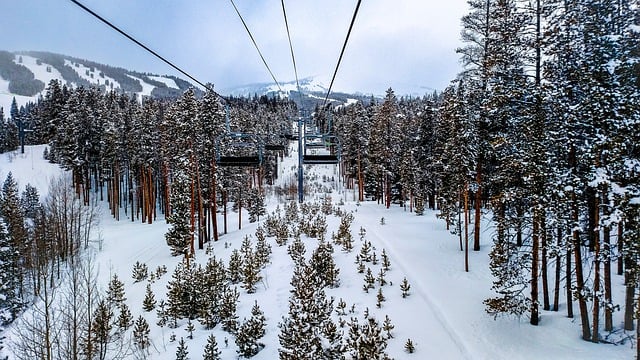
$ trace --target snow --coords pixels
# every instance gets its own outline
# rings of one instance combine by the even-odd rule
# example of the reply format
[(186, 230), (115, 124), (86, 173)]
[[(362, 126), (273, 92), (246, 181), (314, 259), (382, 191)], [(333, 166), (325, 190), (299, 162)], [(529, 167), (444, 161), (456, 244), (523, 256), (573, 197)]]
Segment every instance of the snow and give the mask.
[(149, 76), (150, 79), (160, 82), (164, 83), (167, 87), (172, 88), (179, 89), (179, 88), (174, 79), (169, 78), (160, 76)]
[(109, 81), (110, 85), (113, 84), (113, 88), (120, 88), (120, 84), (112, 78), (105, 75), (100, 76), (100, 71), (95, 71), (98, 69), (94, 68), (92, 72), (92, 69), (78, 62), (72, 62), (65, 58), (65, 65), (70, 67), (82, 78), (86, 80), (91, 84), (99, 85), (103, 85), (105, 83), (105, 79)]
[[(631, 359), (635, 350), (629, 344), (618, 346), (585, 342), (579, 338), (580, 328), (579, 318), (567, 320), (565, 303), (561, 303), (559, 312), (541, 311), (541, 323), (538, 327), (529, 325), (527, 319), (493, 318), (485, 313), (482, 300), (493, 295), (490, 289), (492, 280), (488, 266), (488, 253), (490, 249), (490, 229), (482, 233), (481, 251), (470, 253), (470, 272), (464, 272), (464, 259), (456, 237), (447, 231), (443, 221), (436, 218), (435, 212), (427, 211), (424, 216), (417, 216), (396, 205), (389, 209), (372, 202), (356, 203), (356, 194), (332, 179), (340, 179), (336, 165), (305, 166), (310, 183), (320, 182), (324, 174), (329, 180), (323, 184), (329, 189), (334, 203), (343, 202), (342, 211), (354, 213), (355, 218), (351, 227), (355, 249), (347, 254), (335, 245), (334, 259), (340, 270), (340, 287), (325, 291), (337, 301), (341, 298), (347, 303), (347, 310), (355, 304), (355, 315), (362, 323), (363, 313), (367, 308), (381, 324), (387, 314), (395, 326), (386, 352), (395, 359)], [(156, 312), (143, 312), (141, 306), (144, 297), (146, 282), (134, 283), (131, 277), (133, 265), (136, 261), (146, 263), (151, 271), (162, 265), (167, 265), (168, 273), (151, 285), (157, 301), (166, 297), (166, 286), (175, 267), (182, 259), (171, 257), (163, 236), (168, 227), (161, 215), (153, 224), (111, 219), (106, 203), (101, 203), (102, 211), (101, 229), (94, 235), (101, 238), (101, 249), (96, 256), (99, 272), (98, 284), (103, 290), (114, 273), (125, 283), (127, 301), (134, 319), (143, 314), (150, 324), (152, 345), (149, 359), (167, 360), (175, 358), (177, 342), (168, 342), (171, 334), (185, 338), (191, 360), (200, 358), (209, 333), (215, 335), (224, 359), (237, 359), (234, 337), (218, 329), (206, 330), (197, 322), (193, 339), (187, 339), (186, 320), (180, 320), (178, 329), (156, 327)], [(252, 295), (240, 288), (239, 319), (248, 318), (256, 300), (267, 318), (266, 334), (262, 341), (266, 346), (253, 359), (278, 359), (278, 324), (287, 313), (291, 277), (293, 265), (285, 247), (279, 247), (272, 238), (267, 238), (273, 249), (270, 263), (262, 272), (263, 280)], [(26, 154), (9, 153), (0, 155), (0, 177), (12, 171), (22, 190), (28, 181), (43, 194), (50, 178), (58, 176), (63, 172), (41, 158), (43, 146), (26, 147)], [(372, 242), (378, 257), (384, 248), (391, 260), (391, 268), (385, 278), (392, 283), (382, 287), (386, 300), (380, 309), (376, 308), (377, 287), (367, 293), (362, 290), (363, 276), (358, 274), (354, 260), (361, 246), (359, 231), (361, 227), (366, 229), (365, 239)], [(227, 261), (232, 250), (239, 247), (245, 235), (254, 234), (258, 223), (243, 222), (242, 229), (238, 229), (237, 214), (230, 212), (228, 232), (212, 245), (214, 255)], [(281, 184), (291, 180), (296, 168), (297, 154), (293, 151), (281, 166), (279, 180)], [(399, 286), (405, 276), (412, 287), (408, 298), (402, 298)], [(337, 229), (340, 220), (335, 216), (329, 216), (327, 238)], [(417, 353), (407, 354), (402, 348), (409, 337), (415, 343)], [(316, 246), (317, 240), (302, 237), (309, 255)], [(306, 202), (318, 201), (328, 194), (316, 192), (307, 197)], [(278, 204), (282, 208), (285, 202), (272, 196), (268, 206), (272, 211)], [(204, 250), (199, 250), (196, 255), (196, 262), (203, 263), (207, 260)], [(381, 265), (367, 264), (376, 275)], [(615, 283), (622, 284), (622, 278), (615, 276)], [(8, 329), (3, 335), (12, 336)], [(622, 314), (617, 312), (616, 322)]]
[[(127, 76), (133, 79), (138, 81), (141, 85), (142, 87), (142, 91), (137, 94), (145, 96), (150, 96), (152, 91), (155, 87), (155, 86), (145, 82), (141, 79), (127, 74)], [(141, 101), (141, 97), (137, 97), (140, 99)]]

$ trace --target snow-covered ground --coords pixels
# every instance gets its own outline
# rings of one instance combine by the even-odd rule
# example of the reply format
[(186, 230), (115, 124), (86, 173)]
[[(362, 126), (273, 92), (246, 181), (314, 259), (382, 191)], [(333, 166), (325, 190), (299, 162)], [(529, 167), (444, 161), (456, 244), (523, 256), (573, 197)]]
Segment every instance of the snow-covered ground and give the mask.
[[(309, 176), (319, 183), (324, 174), (334, 203), (345, 202), (340, 207), (356, 216), (351, 228), (355, 243), (354, 251), (346, 253), (335, 247), (334, 259), (340, 270), (340, 287), (327, 290), (327, 294), (355, 306), (355, 316), (361, 319), (366, 308), (381, 322), (387, 314), (395, 326), (386, 352), (395, 359), (631, 359), (635, 351), (629, 343), (619, 346), (589, 343), (581, 340), (579, 319), (566, 319), (564, 303), (558, 313), (542, 311), (540, 326), (529, 326), (527, 319), (493, 318), (485, 313), (482, 300), (492, 295), (490, 289), (492, 280), (488, 268), (488, 253), (490, 249), (490, 229), (483, 233), (481, 251), (471, 253), (470, 273), (464, 271), (463, 254), (459, 249), (458, 238), (446, 231), (444, 223), (436, 218), (434, 212), (427, 211), (424, 216), (416, 216), (397, 206), (387, 209), (373, 202), (357, 203), (353, 192), (343, 190), (335, 165), (305, 166)], [(137, 261), (147, 264), (151, 270), (166, 264), (169, 272), (151, 285), (157, 301), (166, 297), (166, 285), (179, 259), (171, 256), (163, 236), (168, 227), (162, 218), (151, 225), (126, 220), (116, 221), (110, 217), (105, 204), (101, 204), (104, 210), (101, 222), (102, 251), (97, 254), (100, 287), (105, 289), (112, 274), (117, 274), (125, 283), (127, 301), (134, 318), (143, 315), (151, 326), (152, 347), (149, 359), (175, 359), (177, 342), (168, 342), (172, 332), (186, 340), (190, 359), (200, 359), (209, 333), (215, 334), (224, 359), (237, 359), (236, 348), (233, 337), (219, 329), (205, 330), (197, 323), (193, 339), (187, 339), (186, 320), (179, 321), (178, 329), (158, 328), (155, 311), (145, 313), (142, 308), (146, 282), (135, 283), (131, 277), (133, 264)], [(293, 265), (285, 247), (279, 247), (272, 238), (267, 238), (273, 249), (271, 263), (261, 272), (264, 278), (253, 295), (240, 288), (239, 321), (248, 316), (255, 300), (267, 317), (266, 335), (262, 340), (267, 346), (253, 358), (267, 360), (278, 359), (278, 324), (287, 313), (291, 277)], [(26, 155), (4, 154), (0, 156), (0, 181), (10, 170), (18, 180), (21, 190), (28, 181), (44, 192), (49, 179), (60, 174), (58, 169), (41, 158), (43, 146), (27, 147)], [(365, 239), (372, 242), (379, 258), (383, 248), (390, 257), (391, 267), (386, 277), (391, 283), (382, 287), (386, 300), (380, 309), (376, 307), (376, 289), (366, 293), (362, 290), (364, 274), (358, 274), (354, 260), (360, 249), (360, 227), (366, 230)], [(237, 214), (230, 213), (229, 232), (212, 245), (214, 255), (227, 261), (232, 250), (239, 247), (245, 235), (254, 234), (258, 223), (243, 223), (242, 230), (238, 230)], [(281, 167), (280, 182), (291, 181), (297, 155), (294, 151)], [(411, 285), (410, 296), (402, 299), (399, 285), (405, 276)], [(338, 229), (339, 218), (329, 216), (327, 238)], [(410, 338), (417, 348), (414, 354), (403, 352), (404, 342)], [(316, 246), (318, 240), (304, 238), (308, 255)], [(197, 252), (196, 261), (204, 263), (208, 257), (203, 250)], [(268, 202), (270, 210), (282, 204), (273, 196)], [(306, 201), (323, 198), (326, 194), (317, 193), (307, 197)], [(379, 265), (370, 265), (375, 275)], [(614, 282), (621, 283), (622, 279), (616, 276)], [(621, 321), (618, 312), (615, 321)]]

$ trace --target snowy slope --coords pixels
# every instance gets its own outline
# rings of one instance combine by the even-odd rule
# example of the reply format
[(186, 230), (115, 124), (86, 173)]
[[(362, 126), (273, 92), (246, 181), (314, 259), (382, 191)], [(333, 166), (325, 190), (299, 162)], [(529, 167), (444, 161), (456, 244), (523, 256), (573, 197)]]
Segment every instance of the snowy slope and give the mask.
[[(53, 66), (43, 61), (38, 64), (38, 59), (32, 56), (21, 54), (22, 61), (20, 64), (17, 54), (13, 61), (28, 68), (34, 74), (34, 78), (41, 81), (45, 84), (45, 88), (42, 92), (31, 97), (16, 95), (9, 92), (8, 87), (8, 81), (0, 76), (0, 107), (3, 108), (6, 117), (8, 114), (14, 96), (19, 107), (29, 102), (36, 102), (39, 95), (44, 95), (47, 86), (51, 80), (60, 80), (63, 84), (67, 83), (62, 74)], [(114, 79), (105, 75), (98, 69), (94, 67), (88, 66), (81, 61), (76, 59), (64, 58), (64, 64), (70, 67), (77, 73), (79, 77), (96, 86), (104, 85), (108, 82), (108, 89), (121, 89), (120, 83)], [(141, 84), (143, 90), (137, 93), (139, 100), (143, 95), (148, 97), (156, 86), (148, 83), (141, 78), (129, 75)], [(163, 76), (149, 76), (150, 79), (164, 83), (167, 87), (172, 88), (179, 89), (174, 79)], [(73, 87), (78, 85), (72, 82)]]
[[(629, 344), (620, 346), (588, 343), (579, 339), (579, 320), (568, 320), (564, 314), (565, 306), (557, 313), (542, 311), (541, 326), (531, 327), (525, 319), (494, 319), (485, 313), (482, 300), (490, 295), (491, 277), (488, 271), (489, 231), (483, 233), (482, 250), (471, 254), (471, 272), (465, 273), (463, 267), (463, 257), (456, 237), (447, 232), (442, 221), (437, 219), (434, 212), (428, 212), (423, 216), (415, 216), (396, 206), (388, 210), (374, 202), (357, 203), (353, 191), (344, 191), (335, 165), (305, 166), (309, 183), (330, 189), (334, 203), (343, 202), (342, 209), (355, 215), (351, 231), (355, 241), (355, 249), (348, 254), (335, 247), (334, 258), (340, 269), (340, 287), (327, 290), (327, 295), (344, 299), (349, 307), (355, 304), (355, 313), (350, 315), (361, 319), (366, 308), (381, 322), (387, 314), (395, 326), (387, 350), (388, 354), (395, 359), (631, 359), (634, 351)], [(169, 342), (170, 333), (186, 338), (190, 359), (200, 359), (208, 334), (215, 334), (224, 359), (237, 359), (234, 337), (216, 328), (208, 332), (197, 323), (193, 339), (187, 339), (186, 320), (180, 320), (178, 329), (158, 328), (155, 312), (143, 312), (141, 306), (144, 296), (145, 282), (134, 284), (131, 274), (135, 261), (146, 263), (152, 270), (164, 264), (170, 271), (151, 285), (157, 301), (165, 297), (167, 283), (174, 268), (182, 259), (171, 257), (163, 236), (168, 227), (161, 217), (152, 225), (124, 220), (117, 222), (108, 215), (106, 204), (102, 204), (103, 213), (99, 235), (104, 241), (96, 259), (99, 264), (99, 284), (104, 290), (111, 275), (116, 274), (125, 282), (126, 296), (134, 318), (143, 315), (151, 326), (152, 347), (148, 359), (175, 359), (177, 342)], [(278, 358), (278, 323), (288, 311), (289, 283), (294, 268), (285, 247), (280, 247), (269, 237), (273, 252), (270, 263), (262, 273), (264, 279), (254, 295), (240, 288), (239, 321), (248, 316), (252, 305), (256, 300), (267, 318), (266, 336), (261, 340), (267, 345), (253, 359), (273, 360)], [(392, 283), (382, 287), (386, 300), (380, 309), (376, 308), (376, 291), (362, 291), (363, 276), (357, 272), (354, 260), (362, 244), (358, 234), (361, 227), (366, 229), (365, 239), (373, 242), (378, 258), (384, 248), (392, 263), (386, 279)], [(22, 189), (26, 181), (38, 180), (36, 187), (46, 186), (46, 179), (60, 174), (60, 170), (40, 158), (43, 147), (27, 147), (26, 155), (4, 154), (0, 156), (0, 177), (11, 171), (19, 180)], [(229, 232), (212, 245), (213, 254), (227, 262), (232, 249), (239, 248), (245, 235), (253, 234), (258, 224), (243, 223), (242, 230), (238, 230), (237, 214), (230, 213)], [(296, 152), (292, 152), (280, 167), (279, 181), (281, 185), (294, 180)], [(410, 296), (402, 299), (399, 284), (405, 276), (411, 285)], [(416, 345), (416, 354), (403, 352), (403, 344), (410, 337)], [(337, 229), (339, 218), (328, 216), (328, 237)], [(308, 255), (315, 247), (317, 240), (303, 237)], [(270, 197), (268, 207), (284, 206), (286, 200)], [(315, 192), (305, 200), (311, 202), (321, 199), (327, 193)], [(196, 262), (205, 263), (208, 257), (204, 251), (197, 251)], [(381, 265), (369, 265), (375, 274)]]

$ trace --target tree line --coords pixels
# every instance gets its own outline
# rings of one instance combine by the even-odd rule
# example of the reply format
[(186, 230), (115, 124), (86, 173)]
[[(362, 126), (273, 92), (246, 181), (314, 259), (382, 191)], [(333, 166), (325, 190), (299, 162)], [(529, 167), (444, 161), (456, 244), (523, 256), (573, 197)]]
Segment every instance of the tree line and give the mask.
[[(459, 49), (464, 68), (442, 93), (416, 98), (398, 99), (390, 88), (381, 103), (357, 104), (337, 111), (334, 131), (342, 138), (343, 173), (348, 186), (358, 185), (360, 202), (368, 195), (390, 207), (391, 202), (408, 203), (410, 209), (421, 213), (425, 207), (433, 208), (460, 237), (460, 250), (479, 250), (482, 214), (490, 214), (493, 220), (490, 268), (495, 278), (493, 286), (496, 296), (484, 301), (489, 314), (526, 316), (534, 326), (540, 322), (540, 309), (557, 311), (564, 300), (568, 317), (573, 317), (576, 303), (584, 341), (600, 342), (616, 329), (611, 316), (620, 305), (624, 315), (623, 329), (632, 331), (639, 304), (637, 291), (639, 275), (639, 152), (637, 127), (639, 122), (638, 5), (636, 1), (558, 0), (469, 0), (470, 12), (462, 18), (464, 46)], [(624, 278), (626, 293), (622, 299), (614, 299), (612, 284), (615, 274)]]

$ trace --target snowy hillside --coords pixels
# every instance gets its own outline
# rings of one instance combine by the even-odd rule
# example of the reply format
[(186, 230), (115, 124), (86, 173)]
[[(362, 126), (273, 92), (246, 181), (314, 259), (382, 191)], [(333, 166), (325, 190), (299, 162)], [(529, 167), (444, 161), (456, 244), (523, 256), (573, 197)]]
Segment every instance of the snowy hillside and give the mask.
[[(491, 276), (488, 269), (489, 234), (483, 234), (482, 251), (471, 254), (471, 272), (463, 272), (463, 255), (459, 250), (457, 238), (445, 230), (444, 223), (431, 211), (422, 216), (412, 215), (400, 207), (385, 208), (373, 202), (357, 203), (355, 194), (333, 180), (340, 178), (334, 165), (307, 167), (308, 183), (317, 190), (305, 202), (319, 204), (330, 195), (333, 207), (326, 216), (328, 241), (337, 233), (343, 216), (353, 215), (350, 231), (354, 248), (349, 252), (334, 243), (333, 259), (339, 270), (337, 287), (326, 288), (326, 295), (334, 299), (333, 322), (346, 324), (338, 329), (347, 339), (352, 318), (364, 326), (366, 313), (382, 326), (387, 316), (394, 328), (382, 333), (388, 344), (385, 352), (393, 359), (631, 359), (633, 352), (630, 344), (618, 346), (589, 343), (565, 334), (579, 334), (579, 321), (568, 321), (562, 312), (543, 312), (541, 326), (530, 326), (526, 320), (494, 319), (485, 313), (482, 300), (490, 296)], [(175, 328), (155, 325), (159, 322), (157, 310), (143, 311), (147, 284), (155, 297), (156, 304), (167, 299), (167, 287), (175, 269), (183, 259), (172, 257), (163, 237), (168, 227), (161, 215), (153, 225), (124, 220), (116, 221), (110, 216), (106, 203), (101, 203), (102, 213), (99, 230), (93, 236), (101, 241), (95, 243), (98, 286), (105, 291), (113, 274), (124, 282), (126, 302), (134, 319), (144, 318), (150, 327), (148, 352), (145, 359), (174, 359), (182, 337), (191, 359), (201, 359), (208, 337), (215, 336), (222, 359), (238, 359), (235, 337), (218, 326), (208, 330), (194, 319), (192, 336), (187, 319), (178, 319)], [(256, 303), (264, 313), (266, 333), (259, 341), (263, 346), (254, 359), (278, 359), (280, 326), (288, 312), (292, 287), (290, 283), (295, 267), (288, 247), (295, 241), (291, 238), (281, 247), (272, 236), (265, 240), (272, 250), (269, 261), (260, 272), (262, 280), (257, 283), (254, 294), (249, 292), (240, 283), (235, 285), (240, 295), (237, 310), (238, 322), (250, 317), (252, 308)], [(61, 175), (61, 171), (41, 158), (43, 146), (28, 147), (25, 155), (10, 153), (0, 155), (0, 177), (12, 171), (22, 189), (27, 182), (33, 182), (45, 195), (48, 179)], [(255, 246), (257, 228), (267, 226), (264, 219), (255, 223), (245, 223), (238, 229), (238, 214), (231, 212), (229, 232), (211, 245), (210, 252), (198, 251), (195, 262), (205, 265), (212, 256), (228, 264), (234, 249), (240, 249), (246, 236)], [(136, 282), (131, 278), (135, 262), (144, 263), (152, 272), (166, 265), (168, 273)], [(291, 179), (297, 156), (294, 150), (280, 165), (280, 186)], [(372, 245), (368, 253), (378, 259), (363, 262), (375, 277), (371, 288), (364, 292), (367, 270), (360, 272), (357, 259), (363, 259), (368, 242)], [(270, 213), (296, 205), (273, 195), (272, 188), (267, 188)], [(318, 239), (301, 234), (307, 260), (319, 244)], [(131, 345), (127, 345), (125, 358), (140, 358)], [(415, 353), (409, 354), (404, 347), (409, 338), (415, 346)], [(10, 329), (4, 333), (10, 342), (17, 335)], [(404, 292), (401, 286), (405, 277), (411, 288)], [(347, 304), (342, 311), (337, 305), (342, 302)], [(121, 339), (129, 339), (131, 329)], [(390, 262), (385, 266), (383, 252)], [(11, 354), (10, 345), (4, 354)], [(292, 143), (291, 150), (298, 148)], [(303, 217), (301, 210), (296, 216)]]
[[(289, 98), (299, 104), (302, 103), (304, 108), (311, 109), (317, 104), (321, 104), (326, 97), (330, 82), (330, 78), (326, 78), (321, 76), (311, 76), (299, 80), (300, 89), (301, 95), (298, 91), (296, 81), (281, 82), (279, 86), (273, 83), (264, 83), (250, 84), (227, 89), (223, 91), (231, 96), (244, 97), (251, 97), (257, 94), (258, 95), (278, 96), (282, 98)], [(334, 88), (327, 100), (337, 106), (341, 104), (349, 104), (358, 101), (368, 101), (373, 96), (380, 99), (380, 96), (369, 94), (363, 94), (359, 93), (353, 94), (346, 93)]]
[(180, 94), (191, 85), (185, 81), (172, 76), (162, 75), (152, 75), (116, 68), (86, 60), (79, 59), (67, 56), (41, 52), (22, 52), (8, 55), (13, 57), (13, 63), (25, 67), (33, 76), (33, 81), (40, 81), (45, 87), (33, 95), (21, 95), (11, 91), (9, 86), (11, 79), (5, 79), (0, 74), (0, 105), (7, 116), (14, 97), (19, 107), (29, 102), (35, 102), (40, 95), (44, 94), (47, 85), (52, 80), (58, 80), (62, 83), (75, 87), (80, 85), (87, 86), (96, 86), (111, 90), (118, 90), (137, 94), (141, 96), (151, 96), (162, 97)]

